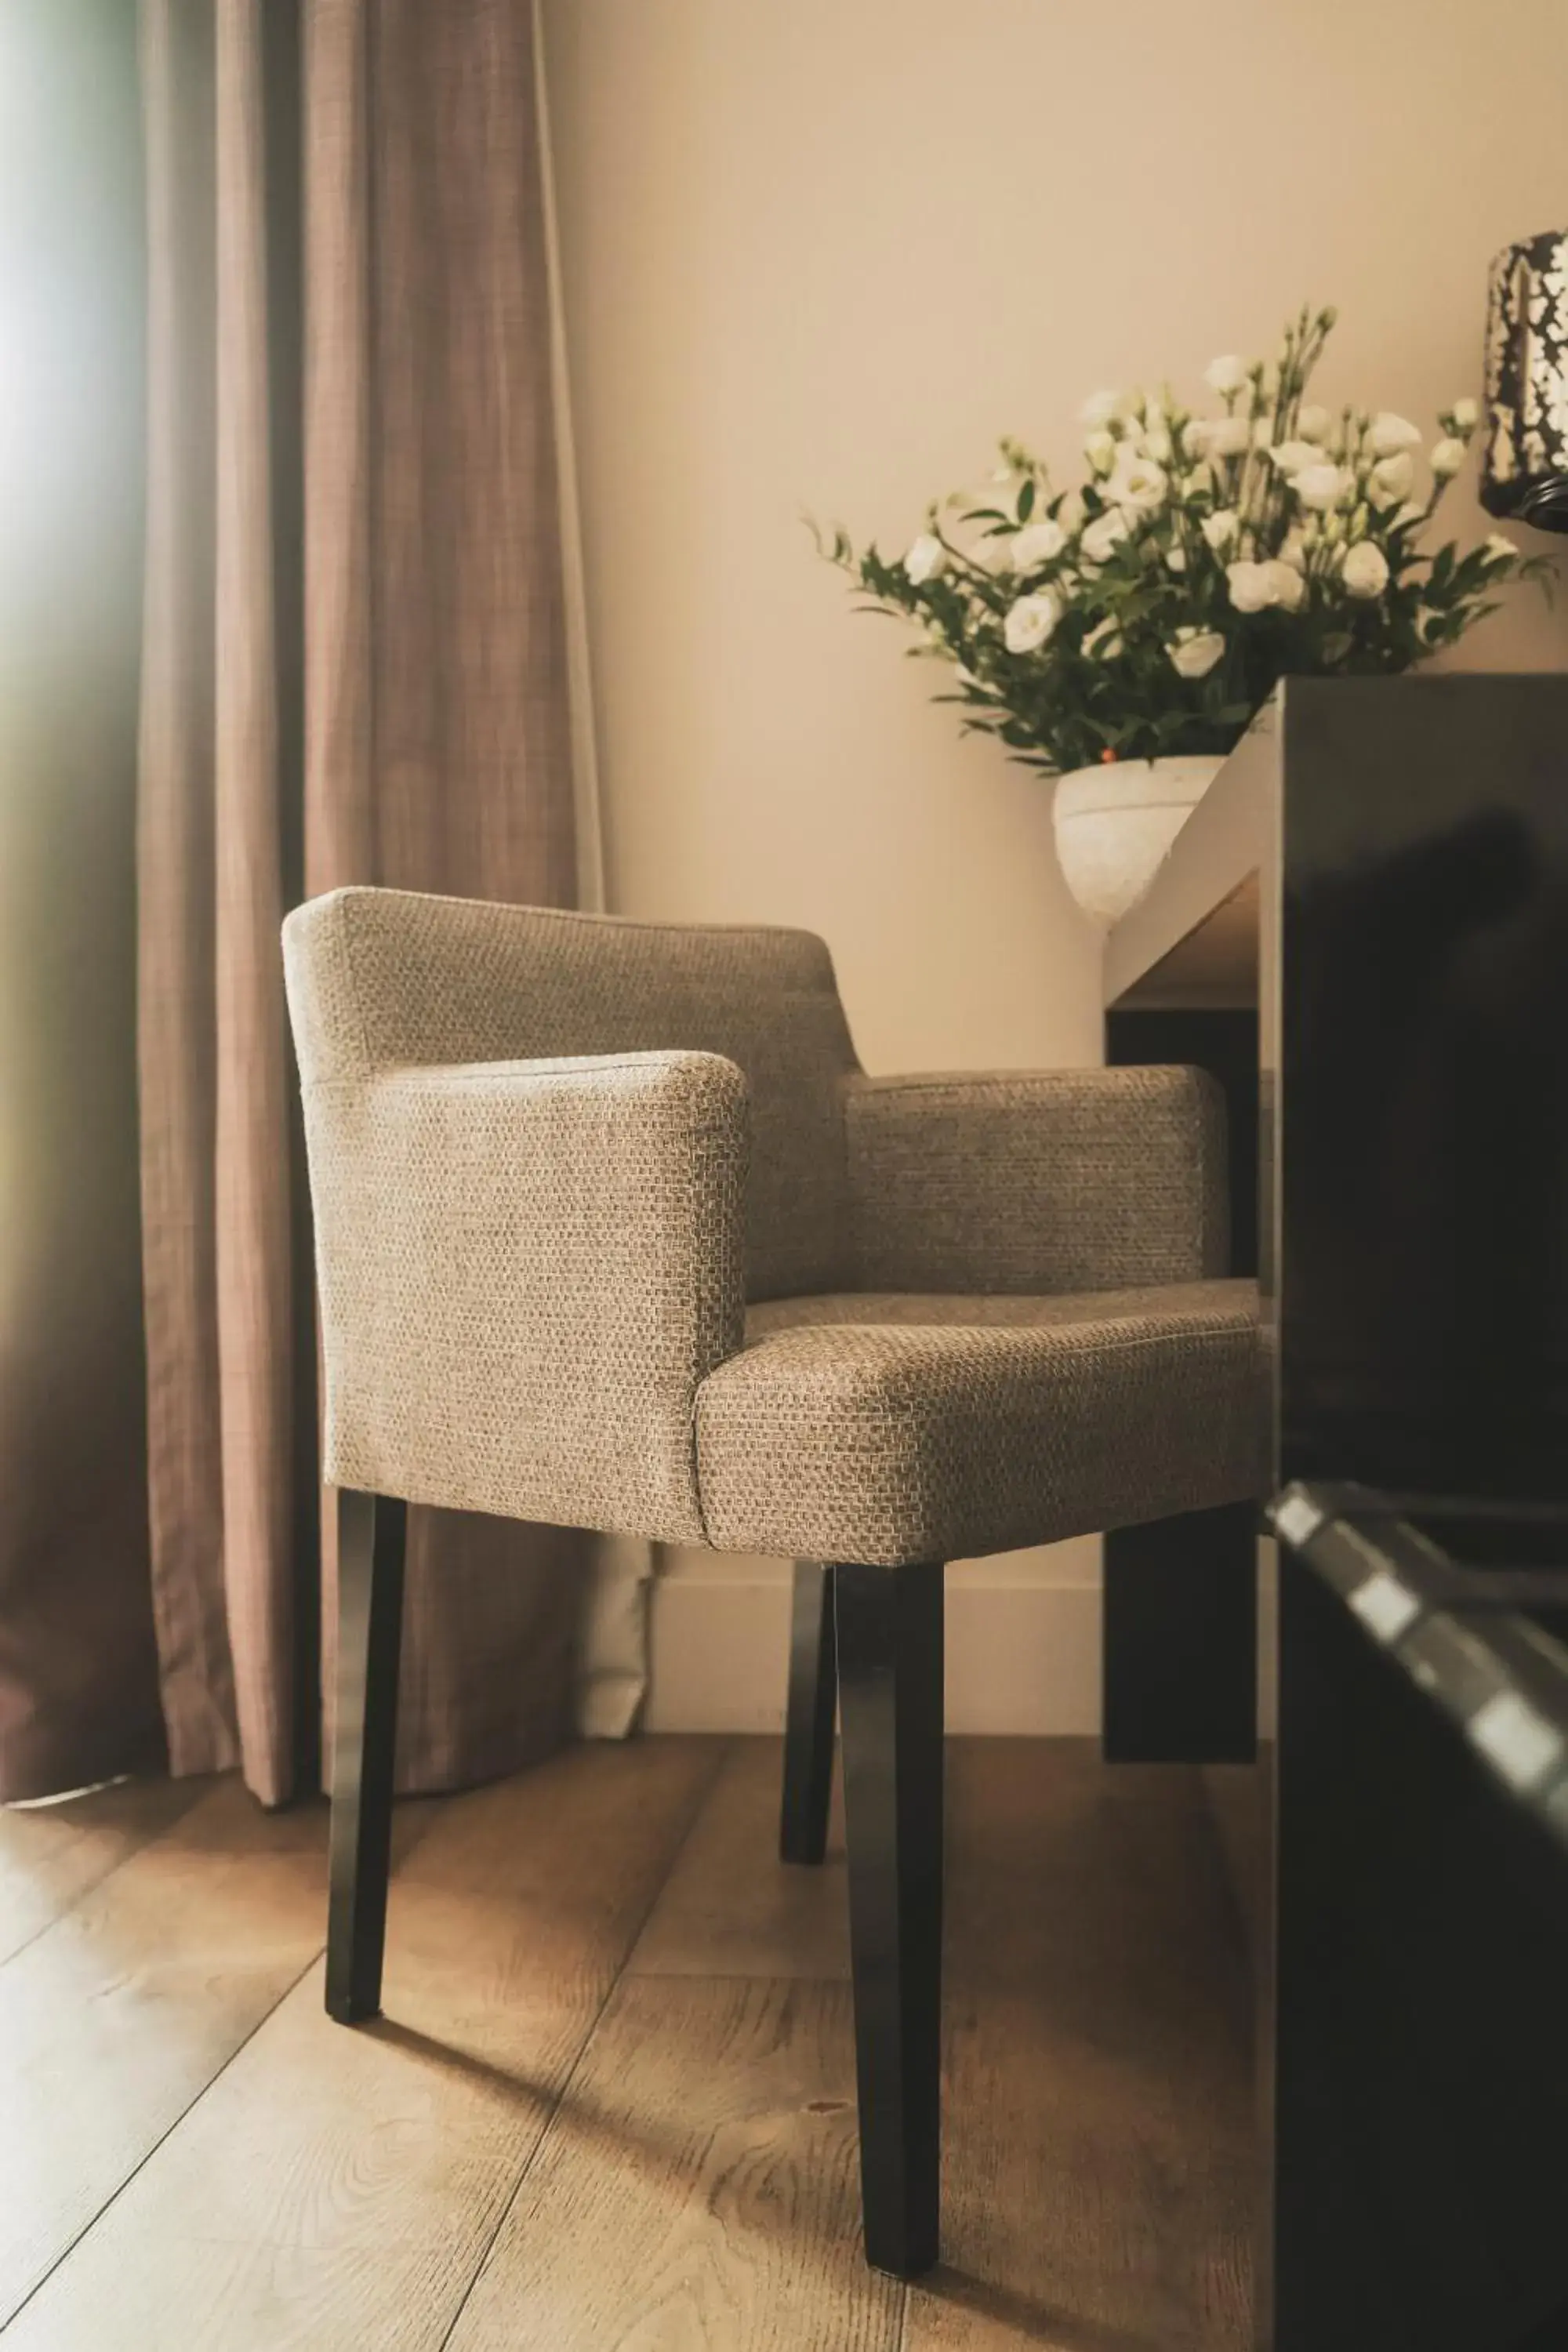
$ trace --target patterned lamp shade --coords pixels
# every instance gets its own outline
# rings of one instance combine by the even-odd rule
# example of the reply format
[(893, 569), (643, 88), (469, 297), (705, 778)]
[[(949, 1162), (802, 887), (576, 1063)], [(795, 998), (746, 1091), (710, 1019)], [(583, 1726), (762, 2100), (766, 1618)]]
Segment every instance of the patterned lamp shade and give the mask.
[(1486, 370), (1489, 417), (1480, 495), (1483, 506), (1493, 515), (1517, 518), (1546, 530), (1568, 531), (1568, 232), (1547, 232), (1507, 247), (1495, 257), (1490, 269)]

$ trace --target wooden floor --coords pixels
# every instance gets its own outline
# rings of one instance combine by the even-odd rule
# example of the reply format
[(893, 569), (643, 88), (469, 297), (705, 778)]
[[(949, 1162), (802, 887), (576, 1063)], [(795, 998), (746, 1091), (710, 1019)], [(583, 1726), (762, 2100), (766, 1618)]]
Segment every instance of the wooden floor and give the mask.
[(1238, 2352), (1246, 2340), (1252, 2118), (1244, 1966), (1212, 1823), (1194, 1773), (1101, 1766), (1087, 1742), (951, 1742), (944, 2268), (910, 2291), (867, 2272), (860, 2258), (841, 1834), (823, 1871), (784, 1870), (773, 1858), (777, 1744), (669, 1738), (582, 1748), (515, 1782), (400, 1809), (384, 2021), (350, 2032), (322, 2015), (323, 1811), (265, 1818), (233, 1781), (113, 1790), (49, 1811), (0, 1813), (0, 2323), (7, 2352)]

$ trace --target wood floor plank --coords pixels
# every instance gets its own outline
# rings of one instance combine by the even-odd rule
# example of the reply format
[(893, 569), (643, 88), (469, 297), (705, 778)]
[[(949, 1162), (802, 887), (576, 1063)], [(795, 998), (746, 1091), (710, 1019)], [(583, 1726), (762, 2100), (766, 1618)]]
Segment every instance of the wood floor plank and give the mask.
[(626, 1975), (618, 1988), (450, 2338), (450, 2352), (897, 2352), (902, 2290), (865, 2268), (860, 2251), (849, 1989), (840, 1983)]
[(747, 1737), (737, 1740), (628, 1964), (637, 1973), (847, 1979), (848, 1973), (847, 1906), (841, 1794), (836, 1784), (826, 1861), (818, 1866), (786, 1865), (777, 1859), (783, 1741)]
[(65, 1913), (138, 1849), (173, 1826), (209, 1789), (209, 1781), (146, 1779), (118, 1783), (47, 1806), (0, 1809), (0, 1965)]
[(903, 2352), (1237, 2352), (1249, 2339), (1248, 2242), (1255, 2179), (1247, 1973), (1197, 1775), (1183, 1769), (1103, 1767), (1088, 1742), (954, 1742), (950, 1759), (949, 1937), (945, 2024), (944, 2269), (910, 2295)]
[(1211, 1765), (1201, 1768), (1201, 1776), (1231, 1895), (1247, 1948), (1257, 1958), (1267, 1950), (1271, 1889), (1268, 1864), (1267, 1749), (1255, 1765)]
[(0, 2278), (29, 2279), (70, 2247), (4, 2333), (4, 2352), (1237, 2352), (1247, 2339), (1247, 2227), (1253, 2184), (1245, 1961), (1196, 1773), (1102, 1767), (1087, 1742), (951, 1742), (944, 2270), (910, 2294), (865, 2271), (860, 2252), (849, 1991), (844, 1978), (842, 1863), (796, 1873), (775, 1862), (778, 1743), (659, 1740), (579, 1750), (517, 1780), (426, 1808), (400, 1808), (395, 1874), (384, 2022), (348, 2033), (321, 2015), (321, 1811), (268, 1822), (233, 1783), (218, 1784), (0, 1970)]
[[(51, 2285), (0, 2335), (6, 2352), (16, 2344), (46, 2345), (72, 2352), (122, 2352), (122, 2347), (155, 2347), (161, 2352), (320, 2352), (322, 2346), (354, 2346), (354, 2352), (440, 2352), (449, 2324), (450, 2283), (441, 2258), (422, 2248), (405, 2255), (385, 2247), (318, 2247), (192, 2238), (160, 2242), (149, 2259), (127, 2263), (119, 2276), (59, 2298)], [(356, 2312), (359, 2334), (344, 2333), (344, 2313)]]
[(215, 1782), (170, 1830), (135, 1853), (0, 1970), (0, 2323), (12, 2312), (300, 1976), (321, 1947), (324, 1922), (324, 1807), (268, 1817), (233, 1778)]
[(521, 1778), (440, 1803), (424, 1837), (394, 1874), (383, 2021), (351, 2032), (324, 2018), (319, 1967), (282, 2002), (13, 2325), (5, 2352), (113, 2343), (116, 2352), (166, 2352), (168, 2312), (179, 2312), (179, 2352), (269, 2352), (295, 2344), (312, 2352), (418, 2352), (440, 2343), (723, 1754), (721, 1742), (663, 1739), (578, 1748)]

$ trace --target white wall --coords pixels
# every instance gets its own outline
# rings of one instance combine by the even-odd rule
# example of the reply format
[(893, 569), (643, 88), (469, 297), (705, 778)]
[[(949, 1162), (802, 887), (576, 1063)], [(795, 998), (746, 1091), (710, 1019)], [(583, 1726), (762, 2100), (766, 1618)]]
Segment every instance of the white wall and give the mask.
[[(1088, 390), (1163, 373), (1192, 386), (1215, 350), (1271, 350), (1280, 320), (1306, 298), (1341, 307), (1321, 390), (1421, 416), (1478, 382), (1486, 260), (1498, 245), (1567, 216), (1568, 60), (1560, 1), (1271, 0), (1123, 0), (1112, 10), (1008, 0), (543, 0), (612, 908), (638, 915), (801, 922), (829, 938), (863, 1059), (873, 1069), (1087, 1062), (1100, 1047), (1097, 956), (1054, 868), (1047, 788), (926, 703), (935, 668), (901, 660), (895, 624), (850, 616), (845, 583), (812, 553), (802, 509), (900, 545), (931, 494), (984, 475), (1005, 430), (1067, 460)], [(1079, 1544), (963, 1571), (953, 1581), (952, 1684), (954, 1722), (1086, 1728), (1094, 1718), (1093, 1549)], [(780, 1570), (708, 1559), (680, 1561), (657, 1598), (654, 1720), (761, 1721), (782, 1691)], [(1524, 605), (1470, 641), (1468, 666), (1560, 666), (1565, 623)], [(1452, 498), (1454, 527), (1480, 528), (1468, 496)]]

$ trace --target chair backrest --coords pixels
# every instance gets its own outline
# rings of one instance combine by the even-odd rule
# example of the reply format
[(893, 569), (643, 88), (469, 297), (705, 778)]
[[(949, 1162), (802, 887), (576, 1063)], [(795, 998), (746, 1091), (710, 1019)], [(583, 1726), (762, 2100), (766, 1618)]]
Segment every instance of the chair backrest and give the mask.
[(809, 933), (778, 929), (670, 925), (370, 888), (334, 891), (294, 911), (286, 927), (291, 1013), (303, 1082), (352, 1079), (386, 1067), (677, 1048), (715, 1052), (738, 1063), (749, 1081), (753, 1113), (747, 1295), (757, 1299), (845, 1286), (851, 1278), (842, 1085), (858, 1066), (826, 944)]

